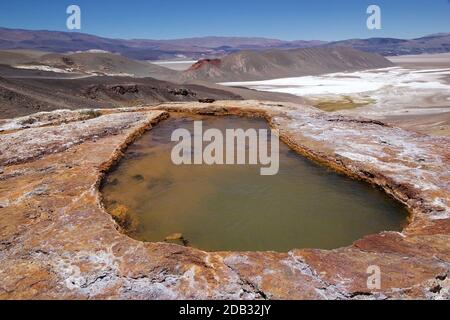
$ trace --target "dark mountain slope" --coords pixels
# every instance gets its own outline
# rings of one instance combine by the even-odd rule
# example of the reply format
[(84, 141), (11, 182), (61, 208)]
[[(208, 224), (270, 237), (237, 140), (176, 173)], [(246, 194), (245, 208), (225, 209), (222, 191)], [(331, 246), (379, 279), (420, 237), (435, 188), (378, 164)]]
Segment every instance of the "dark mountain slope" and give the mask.
[(386, 56), (406, 55), (428, 53), (443, 53), (450, 52), (450, 33), (441, 33), (410, 40), (397, 39), (393, 38), (381, 38), (359, 39), (354, 39), (329, 43), (324, 45), (328, 47), (339, 46), (351, 47), (363, 51), (377, 53)]
[(11, 118), (31, 114), (36, 112), (60, 109), (101, 108), (111, 108), (131, 106), (142, 104), (151, 104), (169, 101), (196, 101), (200, 99), (241, 100), (240, 96), (223, 90), (205, 87), (198, 85), (179, 85), (149, 78), (108, 77), (104, 76), (79, 79), (10, 79), (0, 77), (0, 118)]
[(50, 53), (22, 50), (7, 50), (5, 51), (0, 51), (0, 64), (13, 66), (47, 66), (81, 74), (86, 73), (90, 73), (120, 75), (131, 75), (137, 77), (150, 77), (162, 80), (174, 79), (179, 72), (143, 61), (138, 61), (127, 58), (117, 54), (98, 52), (87, 52), (70, 54)]

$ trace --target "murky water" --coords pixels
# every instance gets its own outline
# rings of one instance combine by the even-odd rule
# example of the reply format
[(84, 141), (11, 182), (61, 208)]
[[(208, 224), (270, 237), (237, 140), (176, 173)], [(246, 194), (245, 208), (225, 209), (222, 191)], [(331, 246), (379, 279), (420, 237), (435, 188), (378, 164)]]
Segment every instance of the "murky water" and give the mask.
[[(177, 128), (186, 128), (193, 132), (193, 118), (178, 117), (163, 122), (143, 136), (127, 150), (125, 157), (107, 178), (103, 188), (103, 194), (106, 208), (109, 212), (125, 207), (137, 222), (129, 235), (140, 240), (156, 242), (171, 238), (181, 238), (180, 242), (198, 248), (210, 251), (235, 250), (244, 251), (287, 251), (294, 248), (315, 248), (330, 249), (348, 245), (365, 235), (377, 233), (384, 230), (399, 231), (406, 225), (407, 210), (384, 193), (363, 182), (358, 182), (320, 166), (296, 154), (284, 144), (280, 142), (280, 172), (274, 176), (260, 176), (260, 166), (248, 165), (221, 166), (193, 165), (173, 166), (170, 155), (175, 143), (170, 142), (172, 131)], [(231, 128), (269, 128), (264, 120), (233, 117), (201, 117), (204, 128)]]

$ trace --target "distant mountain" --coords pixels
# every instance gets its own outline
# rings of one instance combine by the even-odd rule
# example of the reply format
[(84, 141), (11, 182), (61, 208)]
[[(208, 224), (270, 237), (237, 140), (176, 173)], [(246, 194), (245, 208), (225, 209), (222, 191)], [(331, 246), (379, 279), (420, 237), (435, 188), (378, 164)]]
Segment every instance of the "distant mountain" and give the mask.
[(338, 47), (328, 48), (320, 47), (314, 48), (283, 50), (278, 50), (274, 49), (262, 52), (246, 51), (230, 54), (222, 59), (202, 60), (193, 65), (191, 68), (182, 74), (182, 80), (202, 80), (216, 82), (250, 81), (323, 74), (337, 72), (363, 70), (368, 69), (390, 67), (394, 65), (385, 58), (377, 54), (369, 53), (355, 50), (355, 49), (343, 47)]
[(144, 61), (133, 60), (123, 56), (106, 52), (85, 52), (68, 54), (56, 53), (48, 53), (36, 51), (24, 50), (0, 50), (0, 65), (4, 65), (29, 70), (51, 70), (56, 72), (86, 74), (109, 75), (141, 77), (151, 77), (156, 79), (165, 80), (172, 79), (179, 75), (177, 71), (172, 70)]
[(198, 59), (216, 57), (220, 57), (230, 53), (246, 50), (258, 51), (270, 49), (288, 49), (307, 48), (319, 46), (345, 46), (368, 52), (378, 53), (385, 56), (392, 55), (450, 52), (450, 33), (444, 33), (436, 34), (410, 40), (389, 38), (353, 39), (335, 42), (315, 41), (287, 41), (257, 37), (208, 37), (166, 40), (132, 39), (133, 40), (112, 39), (74, 32), (40, 31), (0, 28), (0, 49), (27, 49), (61, 53), (93, 50), (102, 50), (120, 54), (130, 58), (140, 60), (179, 59)]
[(121, 54), (132, 59), (145, 60), (150, 60), (182, 58), (196, 59), (215, 56), (222, 56), (228, 53), (244, 50), (265, 50), (269, 48), (302, 48), (320, 45), (326, 43), (321, 41), (285, 41), (273, 39), (259, 38), (227, 37), (210, 37), (170, 40), (154, 40), (136, 39), (132, 40), (110, 39), (81, 33), (50, 31), (36, 31), (17, 29), (0, 28), (0, 49), (27, 49), (61, 53), (94, 50), (102, 50)]
[(377, 53), (386, 56), (408, 55), (412, 54), (433, 53), (443, 53), (450, 52), (450, 33), (439, 33), (415, 39), (409, 40), (390, 38), (388, 38), (353, 39), (349, 40), (333, 42), (325, 44), (326, 47), (341, 46), (351, 47), (363, 51)]

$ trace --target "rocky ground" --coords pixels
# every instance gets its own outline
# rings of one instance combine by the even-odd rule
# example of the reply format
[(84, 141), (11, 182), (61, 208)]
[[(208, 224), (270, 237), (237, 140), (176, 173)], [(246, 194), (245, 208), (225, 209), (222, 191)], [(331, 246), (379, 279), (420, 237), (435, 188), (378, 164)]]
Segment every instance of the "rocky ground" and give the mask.
[(137, 78), (118, 76), (87, 77), (74, 79), (64, 78), (57, 78), (57, 74), (53, 73), (53, 78), (38, 78), (36, 73), (27, 78), (27, 72), (18, 71), (6, 78), (2, 72), (2, 68), (0, 65), (0, 119), (11, 118), (29, 115), (34, 113), (64, 109), (70, 109), (74, 110), (82, 108), (115, 108), (135, 106), (139, 104), (155, 104), (168, 101), (197, 101), (201, 99), (232, 100), (242, 99), (239, 95), (230, 92), (223, 88), (208, 88), (200, 85), (190, 84), (176, 84), (149, 78)]
[[(443, 54), (391, 57), (390, 59), (397, 67), (392, 68), (369, 70), (354, 72), (344, 72), (314, 76), (310, 76), (260, 81), (226, 83), (227, 86), (238, 86), (272, 93), (297, 95), (309, 104), (326, 111), (335, 112), (349, 116), (361, 116), (385, 122), (405, 129), (422, 133), (443, 136), (450, 136), (450, 54)], [(290, 100), (286, 100), (280, 97), (278, 101), (297, 102)]]
[[(220, 101), (212, 104), (190, 103), (167, 103), (156, 106), (139, 108), (68, 111), (56, 111), (0, 121), (0, 299), (411, 299), (450, 299), (450, 140), (411, 132), (374, 121), (322, 112), (316, 109), (287, 103), (272, 103), (253, 101)], [(208, 253), (196, 249), (165, 243), (145, 243), (134, 240), (123, 234), (120, 227), (104, 209), (99, 189), (103, 176), (120, 158), (124, 149), (145, 131), (174, 112), (181, 112), (221, 115), (229, 114), (265, 117), (273, 127), (279, 129), (282, 139), (298, 152), (335, 169), (378, 186), (406, 205), (411, 211), (410, 223), (402, 233), (386, 232), (365, 237), (348, 247), (330, 251), (307, 249), (298, 249), (285, 253), (263, 252), (226, 252)], [(367, 268), (375, 265), (381, 269), (381, 289), (371, 291), (367, 286)]]

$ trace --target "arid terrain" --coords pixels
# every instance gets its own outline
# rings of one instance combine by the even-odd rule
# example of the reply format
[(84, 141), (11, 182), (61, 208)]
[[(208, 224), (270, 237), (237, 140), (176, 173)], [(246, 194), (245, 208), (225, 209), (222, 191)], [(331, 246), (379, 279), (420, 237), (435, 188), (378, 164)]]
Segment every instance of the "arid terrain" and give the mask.
[(326, 111), (366, 117), (383, 121), (405, 128), (430, 134), (448, 136), (450, 121), (450, 56), (446, 54), (396, 57), (390, 59), (395, 65), (394, 67), (352, 72), (341, 72), (315, 76), (308, 76), (260, 81), (223, 83), (231, 87), (244, 87), (261, 91), (298, 95), (308, 101), (307, 103)]
[[(450, 251), (448, 247), (450, 230), (449, 165), (449, 140), (414, 133), (369, 120), (340, 116), (299, 105), (250, 101), (236, 102), (230, 101), (211, 104), (191, 103), (172, 103), (134, 109), (54, 112), (1, 122), (0, 145), (1, 149), (0, 202), (2, 213), (0, 217), (0, 299), (358, 299), (449, 299)], [(411, 211), (410, 224), (401, 232), (386, 232), (365, 237), (348, 247), (330, 251), (307, 249), (293, 250), (287, 253), (261, 252), (221, 252), (213, 253), (166, 243), (146, 243), (133, 240), (122, 233), (120, 223), (125, 217), (118, 216), (114, 219), (104, 210), (99, 186), (105, 174), (121, 157), (122, 151), (145, 131), (170, 115), (166, 112), (179, 112), (214, 115), (264, 116), (273, 127), (280, 129), (282, 139), (299, 153), (336, 170), (380, 187), (406, 206)], [(372, 265), (379, 265), (384, 275), (381, 290), (368, 290), (366, 269)]]
[(443, 53), (441, 54), (423, 54), (417, 55), (395, 56), (389, 57), (387, 58), (395, 64), (406, 68), (417, 69), (429, 69), (450, 68), (450, 53)]
[(186, 80), (206, 80), (212, 82), (241, 81), (265, 80), (270, 79), (307, 75), (315, 75), (343, 71), (351, 71), (381, 68), (393, 66), (393, 64), (383, 57), (379, 55), (358, 51), (350, 48), (339, 47), (335, 48), (318, 48), (283, 50), (272, 50), (259, 52), (245, 51), (231, 54), (221, 59), (201, 60), (181, 75), (181, 79)]
[[(412, 115), (392, 116), (387, 115), (385, 119), (391, 123), (410, 129), (437, 135), (450, 136), (450, 95), (447, 89), (437, 93), (432, 96), (428, 97), (423, 106), (437, 109), (436, 113)], [(391, 61), (403, 67), (413, 69), (439, 69), (450, 70), (450, 54), (438, 54), (434, 55), (409, 56), (390, 58)], [(442, 76), (441, 80), (447, 87), (450, 86), (450, 76), (446, 71)]]
[[(0, 57), (0, 299), (356, 299), (450, 299), (450, 54), (410, 56), (396, 56), (401, 53), (444, 52), (448, 33), (413, 40), (387, 39), (349, 40), (338, 45), (319, 42), (286, 42), (257, 38), (203, 38), (155, 42), (151, 40), (115, 40), (74, 33), (0, 29), (0, 37), (5, 48)], [(401, 232), (384, 232), (366, 236), (347, 247), (331, 250), (293, 248), (288, 252), (207, 252), (185, 245), (143, 242), (128, 237), (126, 221), (132, 219), (126, 209), (114, 215), (106, 211), (101, 190), (106, 176), (122, 159), (127, 148), (155, 126), (178, 113), (193, 115), (258, 117), (266, 120), (271, 128), (279, 130), (281, 139), (296, 153), (324, 167), (379, 188), (409, 211), (408, 224)], [(381, 289), (368, 289), (367, 269), (375, 264), (384, 272)], [(75, 38), (85, 52), (72, 52)]]
[(239, 100), (243, 98), (225, 90), (209, 88), (193, 84), (189, 85), (176, 84), (149, 78), (139, 78), (104, 76), (102, 77), (85, 77), (77, 79), (39, 78), (0, 78), (0, 118), (12, 118), (38, 112), (65, 109), (94, 108), (117, 108), (151, 103), (155, 104), (166, 101), (197, 101), (201, 99), (224, 99)]
[(0, 49), (25, 49), (60, 53), (93, 50), (115, 52), (132, 59), (145, 60), (156, 60), (188, 58), (197, 60), (201, 59), (222, 57), (231, 53), (248, 50), (255, 51), (264, 51), (270, 49), (294, 49), (316, 47), (347, 47), (368, 52), (389, 56), (431, 53), (444, 53), (450, 51), (448, 44), (450, 39), (450, 33), (443, 33), (433, 34), (412, 39), (385, 38), (351, 39), (338, 41), (304, 40), (298, 40), (290, 41), (257, 37), (202, 37), (182, 39), (163, 40), (141, 39), (128, 40), (122, 39), (111, 39), (82, 33), (15, 29), (0, 28)]
[[(211, 67), (210, 63), (200, 61), (187, 70), (174, 70), (148, 62), (134, 60), (115, 54), (100, 52), (92, 52), (60, 54), (26, 50), (10, 50), (0, 51), (0, 118), (10, 118), (38, 112), (61, 109), (94, 108), (110, 108), (171, 101), (195, 101), (207, 99), (226, 100), (253, 99), (303, 103), (302, 97), (280, 93), (274, 94), (260, 92), (243, 88), (229, 88), (215, 84), (219, 79), (264, 78), (270, 75), (309, 74), (320, 74), (334, 71), (355, 70), (391, 66), (390, 62), (383, 57), (346, 48), (319, 48), (315, 49), (300, 49), (288, 51), (274, 50), (269, 52), (233, 54), (227, 57), (216, 66)], [(282, 65), (276, 61), (283, 61)]]

